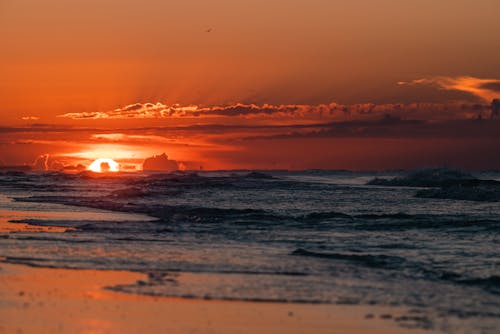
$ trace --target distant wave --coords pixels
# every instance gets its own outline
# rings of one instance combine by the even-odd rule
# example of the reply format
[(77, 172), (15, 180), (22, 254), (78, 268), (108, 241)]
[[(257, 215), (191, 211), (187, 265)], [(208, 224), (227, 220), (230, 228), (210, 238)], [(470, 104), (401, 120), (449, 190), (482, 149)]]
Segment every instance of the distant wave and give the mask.
[(322, 253), (310, 251), (300, 248), (293, 251), (290, 255), (297, 256), (304, 256), (320, 258), (324, 258), (338, 260), (350, 261), (362, 264), (369, 267), (389, 269), (395, 269), (400, 268), (405, 261), (405, 259), (397, 256), (382, 255), (360, 254), (329, 253)]
[(458, 170), (442, 168), (437, 168), (435, 169), (421, 169), (408, 172), (402, 176), (390, 179), (380, 178), (375, 178), (366, 183), (369, 185), (394, 186), (415, 187), (439, 187), (471, 180), (476, 180), (471, 174)]
[(479, 278), (467, 279), (459, 280), (458, 282), (462, 284), (475, 286), (479, 286), (488, 291), (492, 293), (499, 294), (500, 296), (500, 276), (498, 275), (494, 275), (484, 278)]
[[(261, 209), (249, 209), (197, 207), (182, 205), (170, 205), (158, 203), (142, 204), (132, 203), (120, 197), (107, 196), (101, 197), (42, 196), (30, 196), (32, 197), (15, 198), (15, 200), (25, 202), (45, 202), (87, 207), (114, 211), (145, 214), (158, 219), (157, 223), (178, 224), (215, 224), (224, 223), (233, 226), (260, 226), (270, 228), (274, 227), (282, 229), (288, 228), (299, 229), (307, 229), (313, 226), (318, 230), (339, 229), (375, 231), (392, 231), (418, 229), (432, 229), (467, 228), (473, 231), (480, 230), (500, 231), (500, 217), (488, 215), (473, 217), (469, 216), (446, 214), (437, 215), (433, 214), (384, 213), (378, 214), (348, 214), (334, 211), (326, 212), (319, 212), (296, 216), (279, 214)], [(28, 220), (21, 221), (36, 225), (36, 222)], [(106, 225), (95, 226), (96, 229), (104, 229)], [(69, 225), (78, 229), (82, 228), (81, 223), (77, 226)]]
[(411, 172), (404, 176), (391, 179), (376, 178), (371, 180), (366, 184), (371, 185), (405, 187), (424, 187), (433, 189), (424, 189), (417, 192), (415, 197), (426, 198), (464, 200), (474, 201), (493, 202), (500, 201), (500, 182), (495, 180), (484, 180), (475, 178), (471, 174), (456, 170), (440, 168), (441, 169), (424, 169)]
[(331, 212), (323, 212), (311, 213), (304, 216), (303, 219), (306, 221), (322, 221), (330, 219), (335, 219), (339, 218), (342, 219), (351, 219), (354, 217), (353, 216), (343, 213), (339, 212), (335, 212), (329, 211)]
[(416, 193), (416, 197), (441, 199), (464, 200), (486, 202), (495, 202), (500, 201), (500, 182), (492, 180), (470, 180), (470, 181), (453, 184), (434, 189), (427, 189), (421, 190)]
[(412, 219), (417, 217), (417, 215), (412, 215), (404, 213), (391, 213), (389, 214), (366, 214), (356, 215), (355, 217), (359, 218), (368, 219)]

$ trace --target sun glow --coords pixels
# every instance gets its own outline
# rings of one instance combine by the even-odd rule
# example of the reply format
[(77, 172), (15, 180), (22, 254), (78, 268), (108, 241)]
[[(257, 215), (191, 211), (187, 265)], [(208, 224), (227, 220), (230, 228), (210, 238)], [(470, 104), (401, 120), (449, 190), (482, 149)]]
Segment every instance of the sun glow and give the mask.
[(99, 173), (110, 172), (118, 172), (119, 170), (119, 164), (115, 161), (113, 159), (107, 158), (100, 158), (95, 160), (88, 166), (88, 170)]

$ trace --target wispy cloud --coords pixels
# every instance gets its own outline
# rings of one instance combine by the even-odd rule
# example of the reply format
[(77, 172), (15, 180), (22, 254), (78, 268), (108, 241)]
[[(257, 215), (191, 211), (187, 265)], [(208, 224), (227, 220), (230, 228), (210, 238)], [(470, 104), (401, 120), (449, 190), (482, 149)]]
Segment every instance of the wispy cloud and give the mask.
[(490, 102), (494, 99), (500, 97), (500, 80), (496, 79), (488, 79), (465, 76), (455, 77), (437, 76), (435, 77), (418, 79), (408, 82), (402, 81), (397, 83), (400, 85), (434, 85), (441, 89), (460, 91), (469, 93), (487, 102)]
[[(203, 107), (193, 105), (183, 106), (175, 104), (171, 106), (158, 102), (156, 103), (136, 103), (120, 108), (105, 112), (90, 112), (68, 113), (57, 116), (78, 120), (121, 119), (134, 119), (205, 118), (243, 118), (247, 120), (259, 118), (272, 118), (279, 121), (287, 122), (324, 119), (334, 120), (355, 119), (374, 119), (386, 114), (395, 114), (403, 118), (422, 118), (426, 119), (430, 117), (441, 119), (469, 118), (475, 116), (480, 105), (457, 103), (446, 103), (376, 104), (370, 103), (346, 105), (335, 103), (312, 105), (283, 105), (261, 104), (263, 105), (237, 103), (232, 105)], [(401, 85), (432, 84), (437, 84), (437, 79), (421, 79), (410, 83), (400, 82)], [(482, 83), (492, 85), (492, 81), (486, 81)], [(440, 85), (445, 86), (444, 78)], [(453, 87), (448, 82), (446, 87)]]
[(141, 119), (162, 118), (175, 117), (194, 116), (194, 113), (198, 110), (198, 106), (182, 106), (175, 104), (169, 106), (159, 102), (155, 103), (136, 103), (128, 105), (124, 107), (115, 109), (110, 111), (102, 112), (98, 111), (94, 112), (86, 112), (68, 113), (57, 116), (59, 117), (77, 119), (118, 119), (137, 118)]
[(158, 102), (156, 103), (136, 103), (109, 111), (103, 112), (90, 112), (68, 113), (57, 116), (59, 117), (77, 119), (118, 119), (137, 118), (141, 119), (164, 118), (195, 117), (210, 116), (214, 117), (219, 116), (225, 116), (229, 117), (236, 116), (269, 115), (299, 115), (308, 112), (330, 112), (336, 110), (338, 104), (320, 105), (311, 106), (309, 105), (275, 105), (265, 104), (261, 105), (237, 103), (232, 105), (204, 107), (193, 105), (182, 106), (177, 104), (168, 105)]

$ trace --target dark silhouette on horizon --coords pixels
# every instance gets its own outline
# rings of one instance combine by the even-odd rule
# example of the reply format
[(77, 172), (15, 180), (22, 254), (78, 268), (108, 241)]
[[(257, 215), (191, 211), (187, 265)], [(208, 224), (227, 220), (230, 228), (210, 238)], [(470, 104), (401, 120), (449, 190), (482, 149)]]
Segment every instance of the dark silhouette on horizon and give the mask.
[(490, 118), (493, 119), (499, 116), (500, 114), (500, 99), (493, 99), (491, 105), (491, 113)]

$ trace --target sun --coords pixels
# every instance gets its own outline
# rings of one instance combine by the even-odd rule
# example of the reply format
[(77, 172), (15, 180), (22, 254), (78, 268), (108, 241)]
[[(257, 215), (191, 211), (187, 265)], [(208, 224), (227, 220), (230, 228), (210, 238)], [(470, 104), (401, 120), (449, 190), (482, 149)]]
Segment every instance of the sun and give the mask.
[(119, 170), (119, 164), (115, 161), (113, 159), (107, 158), (100, 158), (95, 160), (88, 166), (88, 170), (99, 173), (110, 172), (118, 172)]

